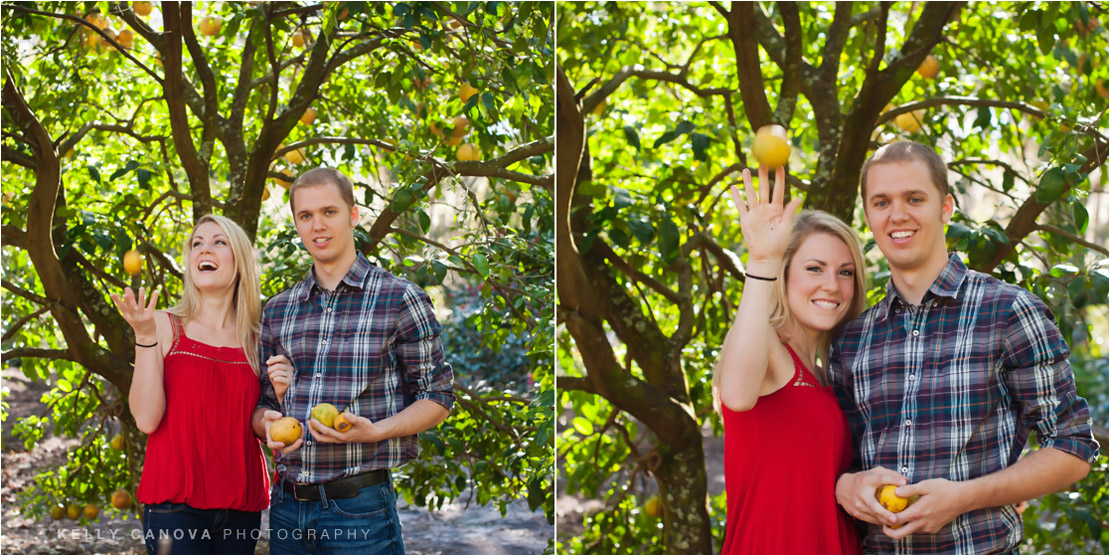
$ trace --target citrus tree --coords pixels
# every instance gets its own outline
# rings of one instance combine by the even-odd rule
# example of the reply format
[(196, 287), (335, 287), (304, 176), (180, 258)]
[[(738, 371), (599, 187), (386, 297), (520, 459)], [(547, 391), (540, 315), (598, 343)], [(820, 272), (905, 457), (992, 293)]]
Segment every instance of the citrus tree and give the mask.
[[(447, 357), (456, 361), (458, 407), (444, 424), (421, 435), (422, 456), (400, 471), (399, 487), (410, 502), (435, 508), (469, 490), (479, 501), (504, 507), (525, 492), (529, 506), (553, 515), (553, 248), (553, 8), (538, 2), (226, 2), (216, 3), (17, 2), (3, 4), (3, 282), (3, 360), (51, 386), (44, 413), (24, 416), (14, 423), (29, 449), (48, 431), (80, 439), (61, 468), (44, 468), (22, 497), (26, 513), (38, 516), (57, 503), (102, 503), (114, 489), (135, 491), (146, 438), (137, 432), (126, 405), (132, 372), (133, 334), (107, 296), (128, 286), (156, 289), (168, 303), (181, 297), (180, 245), (196, 218), (213, 211), (236, 220), (256, 243), (267, 299), (303, 278), (311, 263), (291, 225), (287, 189), (298, 174), (316, 165), (334, 166), (352, 177), (362, 219), (356, 233), (359, 249), (377, 265), (433, 290), (442, 313), (458, 313), (457, 291), (468, 291), (465, 317), (453, 324), (475, 341)], [(469, 356), (517, 351), (512, 375), (496, 383), (470, 373)], [(127, 251), (140, 253), (141, 273), (129, 275), (120, 263)]]
[[(1105, 446), (1107, 269), (1106, 220), (1091, 215), (1105, 201), (1107, 42), (1105, 3), (917, 2), (795, 3), (702, 3), (566, 3), (558, 5), (557, 118), (558, 388), (565, 419), (559, 442), (560, 481), (569, 494), (601, 500), (605, 508), (587, 513), (577, 536), (559, 538), (568, 551), (618, 551), (646, 544), (654, 551), (711, 553), (723, 534), (724, 495), (708, 495), (703, 430), (722, 431), (711, 403), (710, 376), (743, 289), (745, 253), (735, 210), (725, 193), (744, 167), (754, 168), (749, 149), (756, 131), (771, 123), (785, 127), (794, 152), (788, 167), (788, 196), (804, 196), (806, 207), (825, 210), (853, 224), (869, 240), (858, 205), (859, 170), (866, 157), (882, 144), (906, 138), (935, 146), (949, 163), (958, 212), (947, 230), (948, 244), (974, 268), (1035, 292), (1051, 306), (1071, 346), (1079, 390), (1090, 402), (1097, 432)], [(1106, 457), (1066, 503), (1052, 495), (1026, 513), (1028, 540), (1040, 550), (1106, 549)], [(873, 241), (867, 241), (872, 303), (881, 296), (890, 273)], [(643, 501), (657, 490), (659, 503)]]

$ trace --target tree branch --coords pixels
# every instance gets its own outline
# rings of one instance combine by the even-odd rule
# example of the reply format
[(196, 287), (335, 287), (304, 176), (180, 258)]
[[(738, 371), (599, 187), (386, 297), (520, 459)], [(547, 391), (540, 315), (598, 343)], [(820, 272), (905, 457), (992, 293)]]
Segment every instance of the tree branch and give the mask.
[(1110, 256), (1110, 251), (1105, 246), (1090, 242), (1083, 238), (1058, 227), (1047, 224), (1039, 224), (1034, 227), (1034, 230), (1039, 231), (1048, 232), (1056, 235), (1100, 253), (1105, 256)]

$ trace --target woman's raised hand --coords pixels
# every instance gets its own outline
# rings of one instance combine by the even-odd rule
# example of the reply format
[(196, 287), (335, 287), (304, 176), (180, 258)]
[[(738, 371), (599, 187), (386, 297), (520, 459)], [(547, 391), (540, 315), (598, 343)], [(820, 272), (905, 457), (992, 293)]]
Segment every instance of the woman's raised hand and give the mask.
[(145, 288), (140, 287), (137, 300), (130, 287), (126, 287), (122, 297), (114, 293), (110, 295), (123, 317), (131, 326), (135, 332), (136, 342), (145, 343), (157, 337), (157, 329), (154, 314), (159, 294), (156, 290), (152, 294), (148, 304), (145, 299)]
[(759, 169), (759, 181), (761, 196), (757, 196), (752, 181), (750, 172), (747, 168), (742, 171), (745, 187), (745, 193), (748, 203), (744, 202), (737, 187), (733, 185), (730, 192), (740, 214), (740, 222), (744, 241), (749, 253), (749, 263), (756, 261), (772, 261), (777, 264), (787, 249), (792, 228), (793, 218), (802, 202), (801, 198), (795, 198), (783, 207), (785, 186), (785, 170), (782, 166), (776, 169), (774, 188), (770, 186), (767, 167), (761, 165)]

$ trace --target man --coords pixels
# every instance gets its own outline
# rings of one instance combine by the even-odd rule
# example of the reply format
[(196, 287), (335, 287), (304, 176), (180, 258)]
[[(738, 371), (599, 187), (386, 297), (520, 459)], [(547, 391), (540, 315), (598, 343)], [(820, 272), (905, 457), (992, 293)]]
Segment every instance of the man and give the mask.
[[(1022, 501), (1057, 491), (1085, 477), (1098, 452), (1085, 400), (1077, 396), (1068, 360), (1069, 351), (1049, 309), (1030, 292), (966, 268), (957, 255), (947, 255), (944, 227), (953, 214), (954, 202), (948, 190), (946, 163), (929, 147), (907, 141), (883, 146), (863, 165), (860, 182), (866, 221), (891, 268), (886, 297), (840, 331), (830, 356), (830, 379), (850, 423), (861, 471), (842, 475), (837, 482), (836, 499), (852, 515), (867, 524), (864, 552), (887, 553), (1015, 553), (1022, 539), (1022, 521), (1014, 506)], [(899, 497), (921, 496), (916, 502), (897, 515), (883, 508), (874, 497), (877, 487), (895, 483)], [(1017, 460), (1034, 429), (1041, 448)]]
[[(272, 554), (317, 552), (404, 553), (404, 548), (389, 471), (417, 456), (417, 434), (444, 421), (453, 405), (452, 370), (443, 357), (437, 322), (428, 295), (417, 286), (376, 267), (355, 250), (354, 231), (359, 219), (350, 179), (337, 170), (320, 167), (301, 175), (290, 188), (290, 204), (297, 232), (314, 261), (306, 279), (268, 301), (263, 312), (260, 334), (260, 357), (270, 366), (262, 381), (262, 397), (253, 419), (254, 432), (274, 449), (277, 471), (271, 496), (270, 528)], [(270, 425), (284, 415), (294, 417), (307, 429), (291, 446), (271, 440)], [(342, 433), (309, 416), (318, 403), (331, 403), (352, 425)]]

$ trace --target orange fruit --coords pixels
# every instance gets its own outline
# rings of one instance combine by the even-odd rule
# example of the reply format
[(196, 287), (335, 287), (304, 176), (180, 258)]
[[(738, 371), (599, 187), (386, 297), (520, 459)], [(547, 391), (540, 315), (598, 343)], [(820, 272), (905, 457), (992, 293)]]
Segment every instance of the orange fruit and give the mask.
[(99, 509), (96, 505), (90, 504), (84, 507), (83, 513), (86, 519), (90, 520), (94, 520), (98, 517)]
[(470, 85), (469, 81), (463, 81), (460, 86), (459, 96), (463, 103), (466, 103), (473, 95), (478, 93), (478, 89)]
[(644, 506), (645, 512), (651, 516), (657, 518), (661, 517), (663, 514), (663, 505), (658, 495), (652, 495), (647, 501)]
[(129, 492), (120, 488), (114, 492), (111, 497), (111, 504), (114, 508), (122, 510), (130, 508), (132, 504), (132, 498)]
[(917, 70), (916, 70), (918, 74), (927, 79), (934, 79), (939, 74), (940, 68), (940, 64), (936, 57), (932, 55), (928, 55), (919, 66)]
[(457, 159), (460, 161), (475, 161), (479, 160), (480, 155), (478, 147), (471, 143), (467, 143), (460, 146), (457, 150)]
[(61, 505), (53, 505), (50, 509), (50, 514), (53, 519), (58, 520), (63, 520), (66, 516), (66, 508)]
[(315, 121), (316, 117), (315, 110), (310, 107), (305, 110), (299, 120), (301, 124), (310, 125)]
[(74, 503), (67, 506), (66, 511), (66, 516), (71, 520), (78, 520), (82, 513), (82, 507)]
[(146, 16), (150, 14), (152, 10), (152, 6), (151, 2), (147, 1), (133, 2), (133, 8), (136, 14), (142, 16)]
[(321, 423), (330, 428), (334, 428), (334, 421), (338, 415), (338, 411), (336, 407), (329, 403), (320, 403), (313, 408), (311, 412), (311, 418), (318, 420)]
[(341, 432), (345, 432), (351, 428), (352, 424), (348, 420), (345, 414), (340, 414), (334, 419), (333, 425), (335, 430)]
[(924, 109), (903, 113), (895, 117), (894, 122), (903, 132), (912, 133), (917, 131), (922, 128), (924, 117)]
[(117, 435), (113, 437), (110, 443), (112, 447), (117, 450), (123, 450), (125, 444), (125, 440), (121, 434), (117, 434)]
[(302, 426), (294, 417), (283, 417), (274, 422), (271, 426), (270, 431), (271, 438), (276, 442), (281, 442), (287, 446), (296, 442), (302, 435)]
[(142, 271), (143, 261), (142, 256), (135, 250), (130, 250), (125, 253), (123, 260), (124, 270), (131, 275), (137, 275)]
[(752, 154), (760, 164), (769, 168), (775, 168), (783, 166), (788, 162), (791, 154), (791, 149), (786, 130), (780, 125), (772, 124), (761, 127), (756, 133), (752, 148)]

